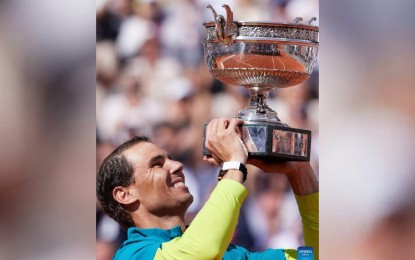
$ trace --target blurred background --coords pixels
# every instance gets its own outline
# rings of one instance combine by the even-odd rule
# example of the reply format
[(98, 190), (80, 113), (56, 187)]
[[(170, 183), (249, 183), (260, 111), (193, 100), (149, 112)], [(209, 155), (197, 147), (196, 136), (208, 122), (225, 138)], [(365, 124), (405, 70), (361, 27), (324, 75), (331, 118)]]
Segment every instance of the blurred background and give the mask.
[[(184, 163), (186, 183), (195, 199), (186, 216), (188, 224), (204, 204), (217, 182), (216, 177), (219, 169), (203, 162), (202, 148), (203, 126), (215, 117), (236, 117), (239, 110), (248, 105), (248, 93), (244, 88), (225, 85), (213, 78), (210, 74), (203, 58), (204, 22), (213, 20), (213, 15), (205, 5), (210, 2), (219, 14), (225, 14), (221, 1), (185, 0), (173, 1), (103, 0), (97, 4), (97, 51), (96, 55), (97, 77), (97, 169), (108, 154), (124, 141), (136, 135), (147, 135), (174, 158)], [(302, 226), (295, 200), (285, 176), (267, 175), (252, 167), (248, 181), (249, 196), (243, 208), (233, 242), (255, 252), (269, 248), (296, 248), (303, 244)], [(318, 174), (318, 68), (312, 77), (301, 85), (279, 91), (273, 91), (268, 104), (279, 112), (281, 120), (293, 127), (313, 130), (312, 163)], [(298, 0), (284, 1), (266, 0), (258, 1), (229, 1), (235, 20), (289, 22), (301, 14), (307, 22), (312, 16), (318, 16), (318, 0), (302, 6)], [(114, 251), (126, 237), (126, 231), (119, 228), (118, 224), (105, 215), (97, 204), (97, 256), (101, 259), (111, 259)]]
[(67, 1), (33, 0), (1, 0), (0, 5), (0, 123), (0, 259), (94, 259), (95, 253), (95, 107), (95, 5), (94, 1), (76, 0)]
[(414, 159), (415, 129), (415, 75), (413, 71), (415, 63), (413, 48), (415, 41), (415, 18), (410, 10), (415, 10), (415, 2), (411, 1), (370, 1), (320, 1), (320, 161), (320, 186), (321, 190), (320, 205), (320, 254), (322, 259), (415, 259), (415, 251), (410, 249), (415, 243), (415, 192), (415, 163)]
[[(129, 1), (115, 0), (101, 1), (1, 0), (0, 5), (0, 118), (1, 122), (0, 151), (0, 259), (107, 259), (126, 235), (110, 220), (101, 213), (95, 197), (95, 168), (115, 146), (132, 135), (145, 134), (186, 164), (187, 182), (196, 198), (187, 216), (189, 222), (205, 200), (215, 182), (216, 171), (201, 162), (201, 147), (202, 125), (214, 117), (225, 116), (234, 117), (239, 109), (245, 106), (247, 96), (243, 89), (224, 85), (212, 79), (203, 62), (203, 29), (201, 23), (212, 19), (211, 14), (204, 6), (208, 1)], [(313, 130), (313, 166), (320, 179), (320, 259), (414, 259), (415, 225), (414, 161), (413, 156), (415, 121), (414, 64), (415, 18), (412, 14), (415, 4), (411, 1), (311, 1), (234, 0), (225, 2), (231, 6), (236, 20), (287, 22), (296, 16), (319, 16), (320, 36), (319, 64), (314, 75), (305, 84), (280, 91), (274, 91), (269, 103), (289, 125)], [(250, 196), (243, 209), (234, 242), (256, 250), (266, 247), (297, 247), (301, 242), (301, 228), (293, 199), (284, 178), (256, 172), (249, 181)], [(221, 1), (209, 1), (219, 13)]]

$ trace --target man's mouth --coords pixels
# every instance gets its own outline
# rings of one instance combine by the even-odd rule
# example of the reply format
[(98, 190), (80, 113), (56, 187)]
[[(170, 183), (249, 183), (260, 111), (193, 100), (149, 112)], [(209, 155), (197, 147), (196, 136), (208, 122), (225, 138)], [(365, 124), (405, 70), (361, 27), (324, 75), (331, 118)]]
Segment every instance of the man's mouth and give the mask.
[(185, 184), (184, 176), (179, 176), (181, 177), (175, 177), (177, 178), (173, 179), (172, 184), (169, 186), (172, 188), (180, 188), (184, 189), (182, 188), (188, 189), (188, 188)]
[(172, 176), (172, 181), (170, 185), (170, 188), (184, 190), (189, 191), (189, 188), (186, 186), (183, 173), (180, 173), (175, 176)]
[(179, 182), (175, 182), (172, 186), (174, 188), (185, 187), (185, 186), (184, 182), (180, 181)]

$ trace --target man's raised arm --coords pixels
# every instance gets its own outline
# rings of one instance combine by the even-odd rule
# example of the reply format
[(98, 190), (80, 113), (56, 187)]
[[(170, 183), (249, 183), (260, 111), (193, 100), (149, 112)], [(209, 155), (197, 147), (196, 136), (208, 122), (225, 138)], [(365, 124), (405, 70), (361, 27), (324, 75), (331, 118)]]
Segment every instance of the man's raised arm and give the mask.
[[(249, 158), (247, 163), (254, 165), (267, 173), (279, 173), (287, 175), (287, 177), (292, 188), (298, 205), (303, 225), (304, 241), (306, 246), (313, 246), (315, 254), (315, 259), (319, 260), (319, 188), (318, 181), (309, 162), (277, 162), (269, 160), (264, 160)], [(297, 253), (287, 249), (287, 259), (291, 259)]]

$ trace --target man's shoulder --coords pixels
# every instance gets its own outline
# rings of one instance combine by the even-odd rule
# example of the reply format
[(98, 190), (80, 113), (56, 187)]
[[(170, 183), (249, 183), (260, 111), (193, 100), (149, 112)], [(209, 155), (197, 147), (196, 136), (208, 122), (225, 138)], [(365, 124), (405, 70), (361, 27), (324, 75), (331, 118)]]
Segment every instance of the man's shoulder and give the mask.
[(161, 246), (162, 243), (167, 242), (174, 238), (171, 234), (179, 235), (179, 232), (177, 232), (177, 227), (170, 230), (155, 229), (140, 229), (135, 227), (133, 228), (129, 228), (128, 233), (128, 238), (120, 247), (117, 251), (114, 257), (115, 260), (120, 259), (153, 259), (157, 251)]
[(160, 246), (162, 242), (149, 238), (145, 239), (129, 239), (124, 242), (117, 251), (115, 257), (114, 255), (114, 260), (121, 259), (153, 259), (155, 254), (157, 250)]

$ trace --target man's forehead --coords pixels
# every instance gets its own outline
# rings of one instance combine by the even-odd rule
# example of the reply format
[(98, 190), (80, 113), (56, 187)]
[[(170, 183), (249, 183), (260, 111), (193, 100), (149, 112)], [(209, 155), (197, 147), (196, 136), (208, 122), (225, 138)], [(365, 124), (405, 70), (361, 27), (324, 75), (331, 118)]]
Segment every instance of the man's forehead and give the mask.
[(123, 152), (124, 155), (127, 159), (129, 161), (135, 166), (145, 165), (149, 160), (155, 156), (160, 155), (166, 155), (165, 151), (154, 144), (149, 142), (140, 142), (131, 147)]

